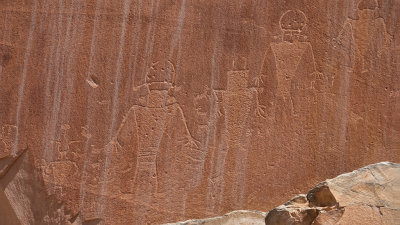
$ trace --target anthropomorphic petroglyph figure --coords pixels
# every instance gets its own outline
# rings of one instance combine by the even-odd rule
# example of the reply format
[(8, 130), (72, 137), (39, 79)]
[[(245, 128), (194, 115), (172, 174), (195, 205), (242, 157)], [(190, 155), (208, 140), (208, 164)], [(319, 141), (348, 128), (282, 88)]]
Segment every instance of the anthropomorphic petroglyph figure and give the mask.
[(114, 169), (115, 177), (112, 177), (118, 184), (120, 194), (126, 198), (130, 198), (138, 204), (143, 205), (151, 204), (151, 199), (154, 194), (170, 200), (168, 204), (182, 205), (184, 192), (197, 185), (197, 177), (204, 162), (205, 156), (199, 149), (199, 143), (194, 139), (189, 131), (183, 111), (180, 105), (169, 93), (174, 87), (173, 83), (175, 72), (173, 64), (167, 61), (153, 63), (146, 77), (146, 84), (140, 87), (145, 89), (146, 95), (141, 98), (139, 105), (132, 106), (125, 116), (121, 125), (111, 142), (113, 159), (119, 162), (118, 167)]
[[(303, 12), (299, 10), (290, 10), (283, 14), (280, 21), (280, 25), (282, 32), (282, 41), (278, 43), (272, 43), (271, 47), (274, 54), (277, 68), (277, 77), (278, 81), (277, 90), (277, 95), (285, 99), (290, 99), (291, 94), (290, 93), (293, 86), (293, 81), (296, 80), (306, 79), (308, 75), (316, 71), (314, 56), (310, 42), (307, 41), (307, 37), (303, 33), (307, 24), (307, 19)], [(304, 71), (300, 71), (300, 69), (305, 69)], [(299, 88), (298, 86), (293, 88)], [(309, 83), (310, 87), (311, 83)]]
[[(225, 181), (229, 184), (229, 188), (226, 184), (225, 187), (232, 196), (236, 196), (233, 202), (239, 208), (243, 202), (244, 188), (241, 182), (244, 182), (246, 171), (246, 162), (250, 143), (250, 124), (254, 116), (253, 112), (256, 106), (257, 98), (257, 93), (255, 89), (248, 87), (248, 83), (249, 71), (246, 67), (245, 60), (241, 60), (244, 62), (240, 63), (233, 61), (232, 70), (227, 72), (227, 83), (226, 90), (215, 91), (216, 96), (219, 97), (218, 101), (218, 106), (224, 117), (225, 121), (225, 139), (227, 151), (221, 151), (221, 154), (217, 154), (217, 160), (214, 175), (215, 180), (210, 182), (215, 186), (217, 194)], [(223, 174), (229, 174), (229, 177), (222, 179)], [(232, 174), (235, 174), (233, 178)]]
[[(215, 212), (215, 207), (217, 203), (221, 203), (223, 190), (223, 166), (227, 151), (224, 133), (225, 129), (225, 117), (222, 111), (221, 105), (222, 103), (222, 96), (216, 95), (215, 91), (211, 90), (207, 87), (203, 87), (203, 92), (194, 98), (194, 102), (196, 113), (196, 123), (197, 131), (195, 135), (199, 137), (200, 147), (204, 151), (208, 152), (208, 158), (209, 166), (204, 168), (203, 174), (207, 174), (207, 180), (208, 184), (207, 189), (207, 212)], [(221, 90), (216, 92), (222, 94)]]
[(289, 115), (296, 114), (298, 109), (296, 101), (293, 100), (296, 94), (296, 90), (312, 89), (315, 79), (323, 76), (317, 72), (313, 51), (311, 43), (307, 41), (307, 37), (305, 33), (307, 26), (307, 19), (304, 13), (299, 10), (289, 10), (282, 15), (279, 22), (281, 30), (281, 35), (276, 43), (271, 43), (269, 48), (265, 54), (262, 67), (260, 73), (259, 84), (261, 88), (260, 95), (260, 102), (268, 107), (280, 108), (282, 112), (275, 113)]
[(82, 166), (83, 162), (83, 157), (84, 146), (85, 142), (89, 136), (85, 135), (85, 127), (82, 128), (81, 138), (78, 140), (70, 140), (70, 133), (71, 127), (67, 124), (61, 125), (61, 136), (59, 140), (50, 141), (52, 146), (50, 156), (46, 156), (39, 162), (39, 166), (41, 166), (43, 171), (43, 177), (46, 182), (58, 188), (62, 188), (63, 186), (67, 186), (71, 183), (71, 179), (80, 179), (80, 170)]
[[(60, 129), (61, 131), (60, 137), (55, 140), (49, 140), (50, 146), (50, 151), (40, 159), (34, 162), (40, 168), (42, 175), (48, 194), (54, 194), (58, 200), (64, 199), (65, 195), (69, 195), (72, 198), (78, 198), (80, 193), (79, 188), (73, 185), (82, 182), (82, 176), (84, 160), (84, 154), (85, 144), (91, 136), (87, 132), (87, 128), (83, 126), (79, 136), (75, 140), (71, 127), (67, 124), (63, 124)], [(79, 202), (69, 201), (65, 203), (65, 209), (75, 212), (79, 211)]]
[[(314, 143), (317, 136), (312, 132), (314, 127), (318, 122), (319, 107), (318, 91), (320, 84), (325, 82), (324, 75), (318, 72), (315, 59), (312, 45), (307, 36), (307, 31), (309, 21), (304, 13), (299, 10), (288, 10), (282, 14), (279, 21), (280, 33), (268, 46), (263, 59), (258, 79), (259, 91), (258, 97), (260, 104), (265, 107), (266, 122), (266, 126), (278, 132), (267, 132), (265, 142), (268, 147), (265, 154), (272, 160), (268, 167), (269, 173), (276, 173), (275, 171), (282, 171), (289, 163), (295, 163), (295, 156), (300, 155), (302, 150), (298, 150), (298, 146), (312, 146), (308, 143)], [(292, 175), (285, 174), (279, 178), (276, 183), (281, 184), (293, 181)], [(307, 148), (303, 153), (308, 155), (311, 148)], [(282, 142), (282, 140), (290, 140), (290, 142)], [(313, 157), (308, 157), (309, 161), (312, 161)]]
[(246, 142), (249, 134), (248, 129), (249, 129), (248, 125), (249, 117), (251, 117), (250, 112), (255, 103), (255, 90), (248, 88), (248, 81), (249, 71), (244, 67), (242, 68), (235, 68), (232, 70), (227, 72), (227, 86), (226, 90), (220, 91), (222, 98), (222, 103), (220, 107), (222, 107), (225, 115), (225, 119), (227, 124), (227, 136), (229, 149), (234, 149), (243, 151), (247, 151), (247, 146)]
[(340, 94), (347, 96), (340, 104), (344, 104), (342, 115), (346, 124), (341, 132), (352, 138), (348, 139), (343, 136), (341, 142), (348, 150), (342, 160), (344, 164), (355, 166), (358, 160), (353, 160), (359, 157), (355, 150), (358, 149), (364, 149), (364, 154), (379, 158), (379, 152), (375, 149), (385, 149), (386, 139), (378, 125), (383, 123), (387, 117), (385, 109), (382, 105), (386, 105), (390, 94), (388, 90), (393, 82), (392, 69), (395, 68), (391, 63), (391, 59), (392, 36), (388, 33), (384, 19), (379, 16), (379, 5), (377, 0), (359, 0), (357, 6), (357, 18), (347, 18), (342, 29), (334, 40), (335, 48), (340, 57), (337, 59), (340, 71)]
[(335, 41), (338, 47), (348, 54), (344, 63), (352, 69), (355, 69), (355, 65), (358, 61), (361, 66), (361, 72), (367, 72), (374, 68), (375, 63), (384, 53), (388, 52), (391, 44), (392, 38), (387, 32), (385, 22), (383, 18), (378, 18), (378, 4), (377, 0), (361, 0), (358, 4), (357, 11), (358, 19), (347, 19), (339, 35)]

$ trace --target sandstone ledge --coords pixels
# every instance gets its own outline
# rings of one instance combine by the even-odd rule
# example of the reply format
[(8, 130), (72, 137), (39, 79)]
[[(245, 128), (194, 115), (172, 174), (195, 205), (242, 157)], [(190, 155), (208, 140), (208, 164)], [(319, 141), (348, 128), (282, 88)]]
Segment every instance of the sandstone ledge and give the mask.
[(330, 179), (318, 184), (305, 195), (300, 195), (295, 197), (286, 203), (270, 211), (265, 218), (266, 225), (286, 225), (290, 224), (303, 225), (328, 225), (339, 224), (343, 225), (372, 224), (400, 224), (400, 164), (385, 162), (373, 164), (346, 174)]

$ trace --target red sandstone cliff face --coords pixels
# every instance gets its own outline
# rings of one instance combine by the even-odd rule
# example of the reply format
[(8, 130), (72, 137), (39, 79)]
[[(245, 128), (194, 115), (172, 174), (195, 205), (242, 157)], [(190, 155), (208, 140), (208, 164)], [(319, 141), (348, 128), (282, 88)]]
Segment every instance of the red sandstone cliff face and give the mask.
[(238, 209), (264, 210), (280, 203), (289, 196), (304, 192), (318, 181), (378, 161), (400, 161), (400, 20), (397, 13), (400, 9), (400, 2), (395, 0), (329, 1), (149, 1), (63, 0), (57, 1), (35, 0), (2, 0), (0, 6), (0, 185), (7, 202), (5, 206), (21, 224), (61, 223), (90, 224), (153, 224), (219, 215)]

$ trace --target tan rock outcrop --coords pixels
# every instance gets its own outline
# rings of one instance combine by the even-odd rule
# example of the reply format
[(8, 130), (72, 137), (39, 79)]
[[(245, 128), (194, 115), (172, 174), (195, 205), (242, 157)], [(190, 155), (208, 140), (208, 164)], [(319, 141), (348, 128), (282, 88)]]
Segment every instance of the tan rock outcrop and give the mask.
[(268, 212), (265, 221), (266, 225), (351, 225), (380, 224), (385, 225), (400, 224), (400, 164), (385, 162), (371, 165), (320, 183), (305, 195), (301, 195), (294, 198), (288, 202)]

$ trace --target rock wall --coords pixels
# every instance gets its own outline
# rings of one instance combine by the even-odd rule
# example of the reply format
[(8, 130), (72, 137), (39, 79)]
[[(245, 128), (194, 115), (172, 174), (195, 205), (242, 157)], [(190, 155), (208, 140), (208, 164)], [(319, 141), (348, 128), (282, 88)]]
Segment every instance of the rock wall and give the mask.
[(13, 212), (21, 224), (154, 224), (220, 215), (236, 209), (266, 210), (277, 205), (289, 196), (303, 193), (318, 181), (379, 161), (400, 162), (400, 20), (398, 15), (400, 4), (399, 0), (328, 0), (264, 1), (140, 0), (0, 0), (0, 180), (2, 192), (8, 200), (0, 206)]

